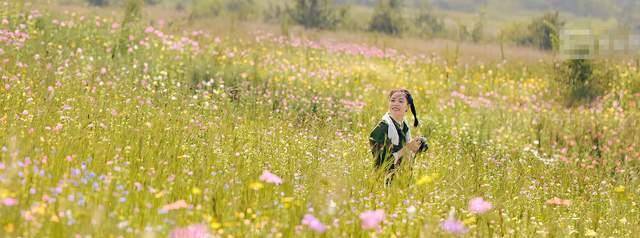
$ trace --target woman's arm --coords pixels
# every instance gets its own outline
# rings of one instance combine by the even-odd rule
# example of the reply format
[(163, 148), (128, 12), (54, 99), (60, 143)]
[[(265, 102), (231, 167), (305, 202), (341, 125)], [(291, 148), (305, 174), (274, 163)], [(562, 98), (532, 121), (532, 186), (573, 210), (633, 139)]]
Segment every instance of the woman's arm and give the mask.
[(414, 138), (408, 143), (399, 151), (394, 154), (395, 160), (394, 159), (394, 164), (398, 165), (403, 158), (413, 158), (417, 152), (422, 142), (418, 138)]
[(376, 169), (384, 165), (385, 159), (391, 151), (388, 151), (387, 137), (387, 133), (388, 125), (381, 121), (372, 131), (370, 134), (369, 140), (370, 144), (371, 152), (375, 161)]

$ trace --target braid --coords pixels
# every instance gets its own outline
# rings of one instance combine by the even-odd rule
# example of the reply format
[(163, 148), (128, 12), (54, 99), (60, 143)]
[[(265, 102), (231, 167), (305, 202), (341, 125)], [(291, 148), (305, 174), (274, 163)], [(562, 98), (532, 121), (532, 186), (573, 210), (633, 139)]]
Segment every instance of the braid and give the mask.
[(405, 91), (407, 98), (408, 103), (410, 107), (412, 113), (414, 117), (414, 127), (417, 127), (419, 124), (419, 122), (417, 118), (417, 115), (415, 107), (412, 96), (411, 95), (406, 89)]

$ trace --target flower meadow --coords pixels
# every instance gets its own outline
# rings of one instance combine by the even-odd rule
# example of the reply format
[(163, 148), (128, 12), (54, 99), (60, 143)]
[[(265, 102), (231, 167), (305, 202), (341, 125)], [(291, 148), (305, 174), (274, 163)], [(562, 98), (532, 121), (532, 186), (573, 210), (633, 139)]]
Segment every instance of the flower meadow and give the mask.
[[(298, 36), (285, 37), (265, 32), (253, 32), (249, 38), (218, 35), (214, 32), (169, 30), (164, 26), (75, 13), (53, 14), (3, 1), (0, 5), (0, 237), (463, 237), (633, 237), (640, 234), (640, 146), (640, 74), (636, 64), (621, 62), (609, 63), (614, 78), (607, 93), (588, 106), (566, 107), (559, 99), (558, 83), (554, 79), (551, 62), (522, 63), (508, 61), (455, 64), (436, 54), (419, 55), (351, 43), (317, 42)], [(412, 91), (421, 123), (411, 134), (427, 136), (431, 148), (401, 169), (390, 187), (385, 187), (369, 150), (368, 135), (387, 108), (387, 91), (402, 86)]]

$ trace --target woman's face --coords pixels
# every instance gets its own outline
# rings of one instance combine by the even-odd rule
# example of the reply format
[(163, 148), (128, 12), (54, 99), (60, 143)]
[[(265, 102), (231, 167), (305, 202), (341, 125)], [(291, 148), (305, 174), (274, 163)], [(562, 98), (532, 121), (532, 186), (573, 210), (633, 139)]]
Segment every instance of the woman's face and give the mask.
[(389, 102), (389, 111), (393, 117), (398, 118), (404, 118), (404, 116), (407, 111), (408, 107), (408, 103), (406, 99), (406, 96), (404, 92), (396, 92), (390, 97)]

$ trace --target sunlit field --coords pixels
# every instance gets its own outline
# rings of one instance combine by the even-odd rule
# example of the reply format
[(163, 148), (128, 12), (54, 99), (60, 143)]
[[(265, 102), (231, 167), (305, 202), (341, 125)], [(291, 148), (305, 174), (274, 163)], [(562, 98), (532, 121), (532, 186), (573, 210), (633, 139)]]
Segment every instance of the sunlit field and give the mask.
[[(640, 112), (640, 70), (634, 61), (617, 60), (602, 63), (610, 73), (606, 92), (592, 102), (568, 106), (562, 83), (556, 79), (559, 61), (454, 63), (450, 58), (433, 54), (424, 55), (345, 42), (313, 40), (258, 31), (242, 38), (218, 35), (205, 29), (169, 34), (165, 24), (76, 14), (53, 15), (24, 6), (21, 12), (14, 1), (0, 3), (0, 237), (467, 237), (637, 237), (640, 232)], [(411, 132), (428, 138), (430, 149), (403, 167), (391, 186), (385, 187), (369, 149), (368, 135), (387, 110), (387, 93), (396, 87), (412, 90), (421, 124)]]

